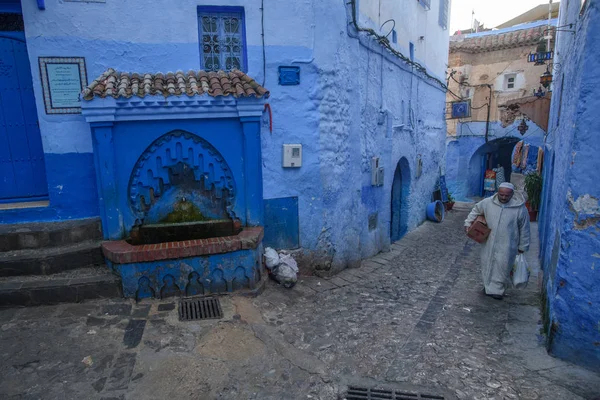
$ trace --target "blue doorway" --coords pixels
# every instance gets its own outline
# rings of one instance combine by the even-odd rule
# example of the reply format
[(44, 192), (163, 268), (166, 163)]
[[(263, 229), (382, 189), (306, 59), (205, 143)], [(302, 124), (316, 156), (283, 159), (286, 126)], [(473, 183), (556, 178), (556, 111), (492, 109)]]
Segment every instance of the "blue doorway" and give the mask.
[(394, 174), (394, 178), (392, 186), (391, 207), (390, 237), (392, 242), (394, 242), (402, 238), (406, 233), (408, 229), (408, 199), (410, 187), (410, 170), (408, 162), (406, 158), (402, 158), (398, 163)]
[(484, 189), (485, 170), (496, 168), (500, 165), (504, 170), (505, 180), (510, 182), (512, 170), (512, 153), (515, 146), (520, 140), (515, 137), (504, 137), (495, 139), (481, 145), (473, 154), (469, 162), (468, 178), (469, 186), (467, 197), (481, 197), (485, 196)]
[[(42, 200), (48, 198), (48, 192), (43, 151), (34, 96), (32, 79), (24, 32), (14, 31), (5, 31), (6, 27), (0, 27), (0, 112), (0, 202), (10, 202)], [(20, 14), (9, 14), (8, 21), (17, 18), (22, 18)], [(10, 27), (19, 26), (13, 22)]]

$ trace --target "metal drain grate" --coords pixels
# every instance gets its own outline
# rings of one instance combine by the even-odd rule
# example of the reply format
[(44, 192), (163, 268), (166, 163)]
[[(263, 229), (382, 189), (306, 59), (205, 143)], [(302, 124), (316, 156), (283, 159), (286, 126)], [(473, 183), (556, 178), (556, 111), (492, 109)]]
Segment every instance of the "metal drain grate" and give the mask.
[(345, 399), (348, 400), (380, 400), (384, 399), (389, 400), (445, 400), (444, 396), (431, 394), (419, 393), (403, 391), (361, 387), (349, 386)]
[(188, 299), (181, 299), (179, 303), (179, 320), (182, 321), (200, 320), (207, 319), (218, 319), (223, 318), (223, 312), (218, 298), (190, 298)]

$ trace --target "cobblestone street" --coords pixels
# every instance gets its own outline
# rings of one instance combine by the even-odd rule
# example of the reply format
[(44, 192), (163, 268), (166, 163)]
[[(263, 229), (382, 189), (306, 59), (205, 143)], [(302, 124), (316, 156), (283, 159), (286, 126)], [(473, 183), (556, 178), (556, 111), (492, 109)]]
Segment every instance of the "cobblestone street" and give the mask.
[[(469, 208), (458, 204), (442, 224), (425, 223), (392, 246), (390, 251), (363, 262), (361, 268), (346, 270), (332, 278), (302, 277), (294, 289), (286, 289), (269, 281), (263, 294), (255, 298), (223, 296), (224, 319), (193, 322), (179, 322), (174, 300), (131, 302), (127, 300), (86, 302), (81, 304), (5, 309), (0, 311), (1, 367), (0, 399), (342, 399), (348, 385), (398, 388), (415, 392), (438, 394), (448, 399), (509, 399), (590, 400), (600, 395), (600, 375), (547, 356), (541, 335), (536, 269), (526, 291), (511, 290), (502, 302), (483, 296), (479, 274), (479, 246), (465, 237), (462, 224)], [(537, 243), (527, 255), (532, 266), (536, 266)]]

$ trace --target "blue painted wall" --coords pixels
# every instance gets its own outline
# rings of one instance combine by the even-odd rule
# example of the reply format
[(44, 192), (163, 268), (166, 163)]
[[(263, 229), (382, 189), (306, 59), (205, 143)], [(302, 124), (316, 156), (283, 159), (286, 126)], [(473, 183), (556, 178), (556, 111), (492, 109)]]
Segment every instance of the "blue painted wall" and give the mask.
[[(456, 136), (446, 138), (446, 179), (448, 188), (454, 198), (458, 201), (469, 201), (477, 192), (480, 185), (481, 173), (481, 157), (487, 152), (494, 151), (500, 144), (510, 142), (514, 144), (520, 140), (524, 140), (528, 143), (537, 146), (543, 145), (544, 131), (532, 121), (527, 122), (529, 128), (525, 135), (521, 135), (517, 129), (520, 119), (509, 126), (503, 127), (499, 121), (491, 122), (489, 130), (489, 142), (486, 146), (485, 137), (485, 122), (467, 122), (458, 124)], [(504, 164), (505, 168), (510, 166)]]
[(546, 147), (545, 184), (539, 229), (542, 240), (540, 254), (544, 276), (544, 308), (549, 350), (556, 356), (600, 370), (600, 239), (598, 233), (600, 229), (600, 184), (597, 173), (600, 168), (600, 142), (596, 133), (600, 131), (600, 71), (596, 68), (581, 68), (582, 65), (597, 65), (600, 61), (600, 33), (597, 28), (600, 23), (600, 1), (586, 1), (586, 7), (580, 17), (580, 1), (561, 2), (559, 25), (575, 23), (576, 34), (560, 33), (557, 40), (557, 61), (562, 67), (560, 71), (555, 71), (555, 85)]
[(62, 220), (67, 219), (85, 218), (99, 215), (99, 210), (96, 185), (96, 177), (92, 153), (64, 153), (60, 154), (46, 153), (45, 158), (48, 181), (49, 199), (52, 207), (41, 207), (26, 209), (4, 210), (0, 212), (0, 223), (18, 223), (29, 221)]
[(264, 205), (265, 211), (264, 236), (263, 243), (265, 247), (271, 247), (275, 249), (295, 249), (299, 247), (299, 224), (298, 201), (298, 197), (287, 197), (289, 198), (272, 199), (266, 200)]
[[(387, 248), (390, 243), (391, 188), (395, 168), (401, 158), (406, 158), (412, 179), (406, 204), (407, 230), (413, 229), (425, 220), (425, 208), (431, 197), (445, 149), (445, 93), (438, 84), (382, 49), (377, 42), (349, 30), (350, 6), (343, 0), (296, 2), (264, 1), (265, 64), (263, 56), (260, 0), (224, 0), (218, 4), (245, 7), (248, 62), (248, 73), (271, 91), (270, 103), (273, 111), (273, 133), (269, 132), (267, 116), (263, 117), (261, 142), (263, 157), (264, 199), (298, 197), (299, 244), (312, 264), (329, 269), (340, 269)], [(81, 116), (44, 115), (37, 61), (38, 56), (85, 56), (89, 80), (93, 79), (110, 67), (123, 71), (150, 72), (198, 69), (200, 65), (196, 10), (197, 5), (214, 5), (211, 1), (181, 0), (176, 8), (148, 8), (145, 0), (129, 0), (126, 6), (115, 2), (92, 3), (46, 0), (46, 11), (39, 11), (34, 2), (23, 2), (28, 48), (31, 61), (43, 142), (48, 164), (48, 180), (55, 185), (67, 185), (70, 176), (54, 175), (53, 155), (77, 153), (89, 155), (93, 151), (90, 127)], [(282, 169), (282, 146), (285, 142), (303, 144), (303, 166), (296, 169)], [(278, 86), (278, 67), (282, 65), (300, 66), (301, 70), (300, 86)], [(51, 195), (49, 210), (36, 216), (20, 213), (14, 215), (13, 220), (56, 219), (57, 209), (68, 209)], [(383, 187), (371, 187), (371, 157), (379, 157), (385, 170)], [(60, 218), (77, 218), (98, 214), (98, 207), (74, 207)], [(437, 36), (444, 35), (437, 23), (437, 12), (418, 9), (420, 20), (432, 18), (436, 23), (427, 23), (428, 29), (438, 29)], [(128, 9), (146, 9), (145, 18), (122, 23), (122, 14)], [(447, 54), (447, 42), (428, 43), (428, 50)], [(434, 65), (426, 65), (428, 70), (443, 71), (446, 60), (435, 56)], [(417, 178), (415, 164), (419, 154), (423, 159), (423, 174)], [(80, 169), (94, 176), (92, 157), (88, 157), (88, 164)], [(377, 228), (369, 231), (368, 220), (376, 212)]]

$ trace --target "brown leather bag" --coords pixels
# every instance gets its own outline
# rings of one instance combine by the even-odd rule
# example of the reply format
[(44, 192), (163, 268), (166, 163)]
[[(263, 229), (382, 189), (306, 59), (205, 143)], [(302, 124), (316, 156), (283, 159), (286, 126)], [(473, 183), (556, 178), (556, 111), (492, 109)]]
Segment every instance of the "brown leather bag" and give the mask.
[(491, 231), (487, 225), (486, 219), (483, 215), (479, 215), (473, 222), (467, 231), (467, 236), (472, 239), (479, 243), (484, 243), (488, 238)]

